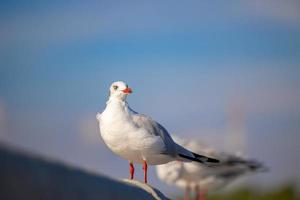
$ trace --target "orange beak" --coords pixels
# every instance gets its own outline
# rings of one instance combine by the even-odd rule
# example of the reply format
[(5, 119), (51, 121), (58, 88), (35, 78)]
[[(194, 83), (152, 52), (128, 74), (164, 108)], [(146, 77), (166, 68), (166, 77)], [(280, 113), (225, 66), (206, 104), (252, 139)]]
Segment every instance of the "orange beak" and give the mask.
[(123, 92), (127, 94), (132, 93), (132, 89), (128, 87), (126, 89), (122, 90)]

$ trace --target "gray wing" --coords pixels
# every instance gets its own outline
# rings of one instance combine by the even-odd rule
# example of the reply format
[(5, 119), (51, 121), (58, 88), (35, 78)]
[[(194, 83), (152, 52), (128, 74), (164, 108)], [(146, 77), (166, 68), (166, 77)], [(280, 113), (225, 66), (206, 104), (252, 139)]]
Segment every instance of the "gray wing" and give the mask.
[(219, 162), (219, 161), (213, 158), (209, 158), (205, 156), (197, 154), (196, 154), (181, 146), (174, 142), (167, 130), (160, 124), (153, 120), (149, 117), (145, 115), (141, 114), (138, 113), (134, 111), (129, 107), (128, 107), (131, 112), (132, 119), (135, 125), (138, 127), (145, 129), (151, 135), (159, 137), (163, 142), (165, 146), (165, 148), (159, 152), (162, 154), (166, 154), (175, 157), (179, 160), (184, 161), (186, 162), (195, 161), (202, 163), (215, 163)]
[(145, 115), (137, 113), (133, 111), (132, 118), (133, 121), (137, 127), (146, 129), (148, 133), (149, 133), (154, 136), (157, 136), (161, 138), (165, 145), (164, 151), (160, 153), (164, 154), (168, 154), (176, 156), (177, 155), (176, 146), (175, 142), (173, 140), (170, 135), (164, 127), (160, 124), (153, 120), (149, 117)]

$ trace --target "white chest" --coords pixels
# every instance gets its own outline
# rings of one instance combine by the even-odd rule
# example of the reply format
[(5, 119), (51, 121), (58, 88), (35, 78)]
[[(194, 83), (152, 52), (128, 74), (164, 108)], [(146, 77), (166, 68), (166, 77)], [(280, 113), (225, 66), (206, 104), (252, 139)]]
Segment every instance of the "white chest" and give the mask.
[(127, 107), (121, 104), (110, 104), (112, 105), (107, 105), (106, 109), (104, 111), (101, 115), (101, 119), (99, 121), (99, 125), (101, 136), (106, 144), (110, 149), (116, 153), (118, 153), (124, 151), (124, 149), (128, 148), (128, 144), (127, 144), (129, 137), (130, 131), (131, 133), (134, 128), (134, 126), (131, 122), (130, 115), (128, 111), (127, 112)]

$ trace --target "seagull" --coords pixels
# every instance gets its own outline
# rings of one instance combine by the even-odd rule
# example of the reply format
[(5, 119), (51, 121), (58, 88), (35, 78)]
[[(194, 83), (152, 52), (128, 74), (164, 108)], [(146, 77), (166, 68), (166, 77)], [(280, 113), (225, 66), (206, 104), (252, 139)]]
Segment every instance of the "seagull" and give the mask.
[(99, 123), (100, 133), (104, 142), (110, 150), (119, 156), (129, 161), (130, 180), (134, 178), (134, 163), (142, 164), (144, 173), (144, 182), (147, 183), (147, 171), (148, 165), (155, 165), (164, 164), (168, 162), (177, 160), (179, 161), (188, 162), (195, 161), (203, 164), (214, 163), (218, 163), (218, 159), (211, 158), (194, 153), (175, 143), (167, 131), (163, 126), (146, 115), (140, 114), (130, 108), (126, 100), (127, 97), (132, 91), (124, 81), (119, 81), (112, 83), (109, 89), (109, 98), (106, 103), (106, 107), (102, 114), (98, 113), (96, 117)]
[(170, 185), (174, 185), (181, 188), (185, 188), (185, 199), (189, 199), (191, 190), (194, 190), (196, 194), (196, 198), (199, 200), (205, 199), (206, 192), (219, 189), (219, 188), (223, 187), (237, 178), (242, 176), (248, 174), (261, 171), (266, 171), (267, 169), (263, 164), (257, 161), (253, 160), (246, 159), (240, 156), (219, 152), (212, 148), (207, 146), (196, 140), (184, 140), (178, 137), (173, 135), (173, 139), (179, 144), (196, 152), (208, 156), (212, 156), (220, 160), (220, 164), (207, 167), (209, 166), (200, 165), (197, 163), (185, 163), (176, 161), (170, 162), (166, 164), (156, 166), (156, 171), (159, 178), (163, 181)]

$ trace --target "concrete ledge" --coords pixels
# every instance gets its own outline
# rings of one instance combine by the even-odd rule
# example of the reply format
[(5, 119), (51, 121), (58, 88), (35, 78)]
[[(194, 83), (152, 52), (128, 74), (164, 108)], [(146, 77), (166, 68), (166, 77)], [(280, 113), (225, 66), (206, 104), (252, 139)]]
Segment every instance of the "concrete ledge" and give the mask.
[(159, 190), (153, 187), (148, 184), (143, 183), (136, 180), (124, 179), (123, 181), (126, 183), (131, 185), (142, 189), (146, 192), (150, 194), (154, 199), (159, 200), (168, 200), (168, 198), (163, 195)]
[(146, 184), (135, 181), (128, 180), (120, 181), (113, 180), (107, 177), (100, 175), (91, 174), (75, 168), (69, 167), (59, 163), (49, 161), (39, 158), (26, 155), (13, 151), (7, 149), (0, 146), (0, 199), (19, 200), (29, 199), (34, 200), (55, 200), (53, 199), (66, 200), (102, 200), (100, 199), (109, 200), (116, 200), (120, 199), (124, 200), (128, 199), (133, 200), (140, 200), (167, 199), (163, 194), (156, 189)]

